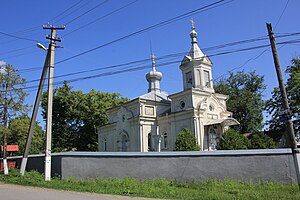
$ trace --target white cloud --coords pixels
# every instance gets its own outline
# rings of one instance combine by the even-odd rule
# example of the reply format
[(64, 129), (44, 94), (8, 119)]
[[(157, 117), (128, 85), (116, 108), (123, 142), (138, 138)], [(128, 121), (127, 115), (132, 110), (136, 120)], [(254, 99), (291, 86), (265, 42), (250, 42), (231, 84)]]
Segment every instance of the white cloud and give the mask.
[(0, 66), (5, 65), (6, 65), (6, 62), (2, 60), (0, 60)]

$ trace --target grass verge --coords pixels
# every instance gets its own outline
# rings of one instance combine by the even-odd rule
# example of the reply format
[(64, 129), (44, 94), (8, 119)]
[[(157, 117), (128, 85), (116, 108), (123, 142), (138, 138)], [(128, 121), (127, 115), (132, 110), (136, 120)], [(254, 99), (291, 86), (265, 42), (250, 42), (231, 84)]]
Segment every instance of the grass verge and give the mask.
[(200, 181), (189, 183), (178, 183), (174, 181), (169, 181), (164, 179), (148, 180), (141, 181), (133, 178), (111, 179), (94, 179), (78, 180), (73, 178), (61, 180), (56, 178), (46, 182), (43, 175), (37, 172), (26, 172), (24, 176), (20, 176), (19, 172), (15, 170), (16, 171), (11, 171), (9, 176), (5, 176), (2, 172), (0, 175), (0, 182), (22, 185), (39, 187), (73, 191), (120, 195), (168, 199), (213, 199), (217, 200), (236, 199), (250, 200), (257, 199), (300, 199), (300, 191), (296, 184), (287, 184), (268, 182), (252, 183), (254, 182), (244, 182), (232, 180), (214, 180)]

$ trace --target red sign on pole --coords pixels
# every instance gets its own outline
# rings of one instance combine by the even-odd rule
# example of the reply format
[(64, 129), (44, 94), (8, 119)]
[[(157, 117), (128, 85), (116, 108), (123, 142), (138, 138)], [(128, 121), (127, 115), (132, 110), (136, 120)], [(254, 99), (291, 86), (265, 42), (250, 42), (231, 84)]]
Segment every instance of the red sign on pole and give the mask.
[[(6, 147), (6, 151), (9, 152), (15, 152), (19, 151), (19, 149), (18, 145), (7, 145)], [(1, 151), (3, 151), (3, 146), (1, 146)]]

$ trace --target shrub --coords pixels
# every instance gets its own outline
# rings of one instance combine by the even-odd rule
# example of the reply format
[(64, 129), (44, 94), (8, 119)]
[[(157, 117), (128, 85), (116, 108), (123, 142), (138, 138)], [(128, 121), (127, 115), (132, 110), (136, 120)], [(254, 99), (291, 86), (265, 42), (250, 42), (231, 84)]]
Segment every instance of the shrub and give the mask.
[(184, 128), (178, 135), (176, 139), (175, 146), (175, 151), (199, 151), (200, 149), (200, 148), (197, 143), (196, 139), (193, 133), (186, 128)]
[(228, 129), (227, 132), (226, 130), (220, 139), (219, 145), (218, 143), (217, 148), (219, 150), (232, 150), (243, 149), (247, 149), (249, 145), (249, 141), (248, 138), (243, 135), (242, 135), (235, 130), (233, 129)]
[(250, 140), (250, 143), (249, 148), (254, 149), (272, 149), (276, 147), (275, 142), (270, 137), (263, 133), (258, 133), (254, 135), (253, 136)]

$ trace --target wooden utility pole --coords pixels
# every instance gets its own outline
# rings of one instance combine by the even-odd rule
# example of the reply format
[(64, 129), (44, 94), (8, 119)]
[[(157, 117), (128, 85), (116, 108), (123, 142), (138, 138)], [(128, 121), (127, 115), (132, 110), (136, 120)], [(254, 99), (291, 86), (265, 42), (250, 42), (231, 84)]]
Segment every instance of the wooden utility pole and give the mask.
[(294, 132), (292, 119), (291, 118), (291, 112), (289, 107), (287, 95), (281, 70), (280, 65), (278, 54), (277, 52), (275, 39), (271, 24), (267, 22), (267, 27), (271, 46), (273, 55), (274, 63), (276, 71), (279, 84), (279, 86), (282, 98), (284, 110), (281, 114), (286, 116), (286, 131), (287, 145), (292, 148), (293, 152), (297, 149), (297, 145)]

